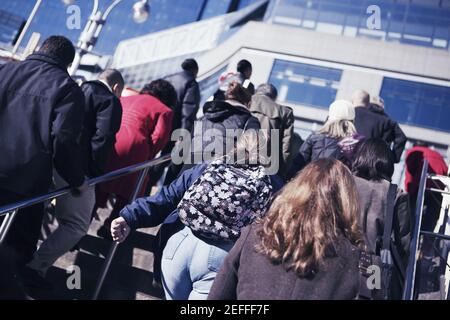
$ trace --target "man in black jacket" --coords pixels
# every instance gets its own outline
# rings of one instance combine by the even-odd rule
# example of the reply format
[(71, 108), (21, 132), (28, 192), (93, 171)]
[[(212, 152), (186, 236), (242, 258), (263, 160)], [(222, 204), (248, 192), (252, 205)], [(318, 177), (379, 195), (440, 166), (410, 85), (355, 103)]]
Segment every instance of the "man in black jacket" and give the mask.
[(193, 59), (186, 59), (182, 64), (183, 71), (168, 77), (165, 79), (173, 85), (177, 93), (178, 102), (174, 111), (173, 130), (180, 128), (185, 129), (191, 132), (193, 128), (193, 126), (200, 103), (200, 95), (199, 86), (196, 79), (199, 69), (197, 62)]
[[(107, 69), (100, 75), (98, 80), (83, 83), (81, 88), (85, 96), (85, 116), (81, 142), (85, 174), (87, 178), (97, 177), (103, 173), (109, 155), (115, 143), (115, 135), (119, 131), (122, 117), (122, 108), (119, 98), (124, 87), (124, 81), (119, 71), (112, 69)], [(48, 270), (58, 258), (75, 246), (88, 231), (93, 210), (95, 206), (95, 187), (86, 187), (81, 196), (75, 197), (68, 195), (57, 199), (55, 210), (55, 215), (58, 221), (58, 227), (40, 246), (34, 255), (33, 259), (26, 269), (26, 284), (36, 286), (46, 286), (47, 282), (43, 278)], [(65, 182), (59, 174), (55, 172), (55, 182), (57, 187), (64, 187)]]
[[(177, 103), (174, 109), (174, 113), (172, 130), (183, 129), (192, 132), (197, 113), (199, 108), (200, 100), (200, 93), (199, 86), (196, 80), (199, 69), (197, 62), (193, 59), (186, 59), (181, 66), (183, 71), (170, 76), (165, 79), (173, 85), (177, 94)], [(151, 169), (149, 173), (149, 179), (148, 187), (151, 188), (160, 178), (167, 164), (162, 164)], [(164, 185), (169, 184), (177, 177), (181, 169), (181, 166), (171, 163), (168, 168), (164, 183)], [(162, 151), (160, 155), (165, 155), (170, 153), (175, 145), (174, 141), (170, 141)]]
[(382, 114), (371, 109), (370, 100), (370, 95), (366, 92), (362, 90), (358, 90), (353, 94), (352, 99), (353, 104), (355, 107), (355, 119), (354, 123), (358, 133), (362, 135), (367, 139), (374, 138), (378, 138), (383, 140), (389, 145), (393, 144), (392, 150), (397, 164), (400, 161), (407, 139), (405, 135), (397, 123), (388, 117), (386, 113)]
[[(82, 127), (84, 112), (84, 102), (83, 93), (67, 72), (67, 68), (73, 60), (76, 51), (69, 39), (59, 36), (53, 36), (45, 40), (38, 52), (29, 56), (25, 61), (8, 63), (0, 67), (0, 206), (10, 204), (49, 191), (52, 180), (53, 167), (71, 187), (76, 188), (83, 184), (84, 177), (77, 140)], [(19, 266), (30, 260), (35, 250), (41, 227), (43, 214), (43, 203), (19, 211), (6, 239), (6, 244), (12, 247), (17, 255)]]
[(253, 83), (249, 80), (251, 77), (253, 70), (252, 64), (247, 60), (243, 59), (238, 62), (237, 67), (238, 77), (239, 75), (240, 82), (244, 88), (246, 88), (251, 95), (255, 94), (255, 87)]

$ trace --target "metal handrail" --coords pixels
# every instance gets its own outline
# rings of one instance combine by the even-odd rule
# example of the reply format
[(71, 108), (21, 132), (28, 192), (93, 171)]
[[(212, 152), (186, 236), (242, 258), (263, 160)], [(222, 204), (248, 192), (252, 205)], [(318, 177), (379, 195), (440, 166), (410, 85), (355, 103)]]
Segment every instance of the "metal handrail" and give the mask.
[(421, 175), (417, 198), (415, 217), (415, 224), (412, 236), (410, 247), (410, 252), (406, 276), (405, 286), (403, 294), (403, 300), (413, 300), (414, 296), (414, 290), (416, 270), (418, 254), (419, 239), (420, 237), (422, 221), (424, 198), (428, 173), (428, 161), (424, 159)]
[[(94, 186), (100, 183), (116, 179), (123, 176), (131, 174), (131, 173), (140, 172), (132, 197), (131, 202), (136, 199), (143, 184), (150, 168), (159, 164), (169, 161), (172, 157), (170, 155), (166, 155), (157, 159), (126, 167), (106, 174), (102, 176), (87, 180), (87, 186)], [(18, 210), (32, 205), (60, 197), (70, 193), (71, 187), (66, 187), (55, 191), (36, 197), (9, 205), (0, 207), (0, 217), (5, 214), (6, 216), (0, 227), (0, 244), (2, 243), (14, 219), (18, 213)], [(99, 295), (113, 259), (119, 245), (119, 242), (113, 242), (108, 255), (106, 258), (96, 285), (93, 299), (96, 300)]]
[[(133, 173), (140, 171), (146, 168), (152, 167), (170, 160), (170, 155), (166, 155), (157, 159), (126, 167), (106, 174), (102, 176), (90, 179), (86, 182), (88, 186), (92, 186), (124, 176)], [(15, 210), (20, 209), (27, 207), (46, 201), (63, 196), (70, 193), (71, 187), (65, 187), (46, 194), (42, 195), (29, 199), (17, 202), (13, 204), (0, 207), (0, 217), (6, 214)]]

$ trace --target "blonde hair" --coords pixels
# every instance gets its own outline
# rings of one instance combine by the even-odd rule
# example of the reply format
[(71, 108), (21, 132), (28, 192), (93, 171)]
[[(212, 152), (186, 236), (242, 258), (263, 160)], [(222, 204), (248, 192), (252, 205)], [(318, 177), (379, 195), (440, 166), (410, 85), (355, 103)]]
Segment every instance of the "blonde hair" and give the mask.
[(353, 121), (347, 120), (336, 120), (332, 121), (328, 120), (324, 125), (318, 132), (334, 138), (338, 138), (339, 139), (347, 137), (352, 135), (356, 133), (357, 131), (354, 124), (353, 125)]
[(260, 221), (262, 227), (258, 234), (261, 240), (255, 249), (266, 256), (275, 264), (283, 263), (287, 270), (294, 269), (299, 276), (307, 276), (316, 273), (323, 260), (333, 252), (339, 236), (344, 236), (354, 245), (364, 247), (362, 234), (358, 224), (359, 210), (358, 192), (352, 175), (346, 166), (336, 159), (326, 158), (312, 162), (308, 165), (290, 182), (283, 188), (281, 192), (274, 200), (266, 216)]

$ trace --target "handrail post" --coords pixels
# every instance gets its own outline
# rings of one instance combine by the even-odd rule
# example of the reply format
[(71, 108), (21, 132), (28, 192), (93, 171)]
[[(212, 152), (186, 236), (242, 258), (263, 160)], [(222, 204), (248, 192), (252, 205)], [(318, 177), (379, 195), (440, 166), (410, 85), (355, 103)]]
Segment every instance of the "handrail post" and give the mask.
[[(101, 271), (100, 276), (97, 282), (94, 294), (92, 299), (97, 300), (103, 285), (105, 279), (107, 275), (116, 252), (119, 245), (118, 241), (113, 243), (106, 258)], [(147, 167), (141, 171), (132, 196), (131, 201), (132, 203), (137, 198), (144, 182), (149, 171), (149, 167)]]
[(11, 226), (18, 212), (18, 210), (14, 210), (6, 215), (0, 227), (0, 245), (2, 245)]
[(405, 285), (403, 296), (403, 300), (411, 300), (413, 299), (416, 271), (418, 252), (418, 248), (420, 237), (421, 228), (422, 222), (423, 208), (426, 185), (428, 174), (428, 161), (424, 159), (421, 175), (419, 187), (417, 196), (417, 200), (415, 214), (415, 219), (416, 219), (412, 236), (410, 247), (410, 254), (407, 269)]

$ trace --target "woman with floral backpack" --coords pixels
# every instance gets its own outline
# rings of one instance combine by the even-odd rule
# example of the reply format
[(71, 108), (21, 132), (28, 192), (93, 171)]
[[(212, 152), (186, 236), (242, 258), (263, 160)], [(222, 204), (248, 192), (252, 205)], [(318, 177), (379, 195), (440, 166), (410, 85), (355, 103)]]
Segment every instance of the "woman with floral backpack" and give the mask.
[(162, 265), (162, 282), (167, 300), (206, 299), (216, 275), (225, 257), (240, 235), (240, 230), (264, 215), (274, 191), (280, 187), (278, 178), (267, 175), (259, 160), (258, 135), (255, 130), (248, 130), (242, 136), (233, 152), (227, 156), (219, 158), (209, 164), (200, 164), (186, 171), (174, 182), (153, 196), (139, 199), (122, 210), (121, 217), (112, 222), (111, 231), (114, 241), (123, 242), (132, 229), (158, 226), (174, 211), (185, 226), (169, 239), (163, 252)]

